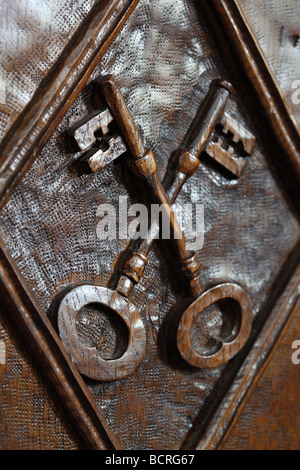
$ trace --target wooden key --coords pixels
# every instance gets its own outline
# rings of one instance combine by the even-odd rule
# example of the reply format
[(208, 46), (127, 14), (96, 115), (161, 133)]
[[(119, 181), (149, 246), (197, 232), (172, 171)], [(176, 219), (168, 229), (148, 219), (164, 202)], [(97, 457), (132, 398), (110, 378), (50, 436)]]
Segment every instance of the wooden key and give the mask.
[[(220, 164), (233, 175), (237, 177), (240, 177), (245, 167), (246, 163), (245, 158), (240, 157), (235, 150), (237, 146), (239, 153), (242, 148), (243, 154), (250, 156), (254, 149), (256, 141), (254, 136), (232, 117), (225, 112), (222, 116), (218, 124), (222, 131), (222, 135), (219, 136), (216, 141), (210, 140), (207, 144), (205, 150), (207, 154)], [(226, 135), (232, 135), (231, 141), (227, 138), (228, 142), (224, 142)]]
[[(69, 292), (61, 301), (58, 313), (58, 326), (61, 339), (66, 349), (80, 372), (95, 380), (114, 380), (126, 377), (134, 372), (139, 366), (144, 356), (146, 343), (144, 326), (140, 316), (134, 306), (120, 290), (113, 291), (103, 287), (86, 285), (77, 287)], [(151, 150), (145, 151), (139, 134), (122, 96), (111, 75), (100, 79), (103, 92), (111, 109), (113, 116), (117, 122), (124, 138), (130, 148), (132, 157), (140, 176), (144, 181), (152, 201), (162, 206), (170, 223), (171, 235), (179, 259), (192, 260), (188, 265), (185, 261), (184, 268), (185, 272), (192, 278), (195, 285), (199, 276), (200, 266), (196, 255), (186, 250), (186, 242), (164, 190), (161, 182), (156, 173), (156, 163)], [(120, 357), (104, 360), (95, 347), (90, 348), (82, 344), (79, 340), (76, 325), (76, 319), (80, 309), (92, 303), (96, 303), (105, 306), (119, 315), (128, 329), (129, 337), (127, 348)], [(95, 133), (95, 125), (86, 131), (90, 135)]]
[[(226, 283), (218, 285), (203, 293), (199, 277), (200, 271), (200, 265), (197, 257), (190, 256), (189, 258), (180, 258), (182, 268), (188, 281), (191, 293), (194, 298), (188, 305), (187, 310), (185, 302), (175, 339), (179, 351), (183, 359), (191, 365), (203, 368), (216, 367), (228, 361), (240, 351), (250, 336), (252, 325), (252, 310), (248, 297), (241, 287), (233, 283)], [(171, 160), (164, 181), (164, 185), (169, 188), (166, 191), (170, 204), (174, 203), (181, 189), (185, 183), (195, 172), (199, 166), (202, 152), (206, 151), (211, 136), (216, 126), (222, 118), (228, 98), (232, 90), (232, 86), (227, 81), (218, 81), (210, 90), (202, 106), (187, 133), (179, 149)], [(216, 344), (212, 353), (199, 354), (193, 349), (190, 339), (190, 333), (193, 322), (205, 308), (225, 300), (232, 300), (234, 309), (238, 304), (237, 321), (239, 327), (237, 332), (235, 324), (224, 338), (215, 339)], [(139, 282), (145, 269), (153, 242), (157, 239), (159, 231), (159, 223), (153, 222), (146, 238), (135, 252), (126, 260), (117, 285), (116, 290), (126, 297), (130, 296), (133, 286)]]
[[(141, 318), (134, 304), (117, 292), (101, 286), (89, 285), (81, 285), (71, 290), (65, 295), (60, 304), (58, 314), (58, 323), (59, 333), (63, 344), (80, 373), (88, 377), (96, 380), (107, 381), (117, 380), (127, 377), (137, 370), (145, 354), (146, 342), (146, 338), (145, 329)], [(117, 357), (106, 359), (102, 358), (96, 347), (89, 347), (83, 344), (79, 339), (76, 325), (76, 319), (81, 309), (92, 304), (96, 304), (104, 307), (119, 316), (125, 324), (128, 331), (128, 342), (124, 351)]]
[[(172, 164), (175, 169), (175, 177), (171, 183), (169, 173), (163, 181), (168, 188), (166, 194), (156, 172), (155, 160), (151, 151), (145, 153), (141, 139), (123, 99), (111, 76), (99, 81), (114, 116), (131, 151), (140, 174), (147, 184), (151, 201), (165, 205), (173, 233), (180, 233), (181, 239), (176, 238), (177, 254), (182, 263), (183, 270), (189, 282), (192, 295), (197, 299), (188, 309), (183, 316), (178, 331), (177, 346), (183, 358), (197, 367), (213, 367), (227, 361), (231, 357), (242, 347), (249, 335), (249, 324), (251, 329), (251, 310), (241, 287), (227, 283), (217, 287), (217, 295), (211, 295), (210, 291), (202, 295), (202, 288), (199, 280), (200, 266), (197, 256), (187, 252), (184, 237), (181, 232), (171, 207), (184, 183), (198, 168), (200, 154), (204, 151), (214, 129), (222, 116), (232, 87), (226, 82), (222, 81), (212, 90), (194, 121), (181, 147), (173, 160)], [(154, 223), (149, 231), (147, 239), (143, 241), (138, 251), (132, 254), (125, 263), (115, 291), (106, 288), (94, 286), (80, 286), (72, 290), (63, 300), (59, 308), (58, 319), (60, 336), (73, 360), (82, 373), (98, 380), (112, 380), (126, 377), (139, 367), (145, 351), (145, 331), (141, 320), (135, 308), (128, 298), (134, 285), (139, 282), (144, 270), (153, 241), (157, 238), (159, 227), (158, 223)], [(193, 353), (184, 354), (190, 343), (187, 337), (187, 346), (182, 339), (182, 329), (186, 323), (186, 318), (191, 319), (189, 312), (193, 311), (195, 318), (206, 306), (208, 297), (212, 303), (228, 297), (236, 301), (240, 299), (242, 321), (240, 331), (229, 348), (224, 340), (221, 348), (222, 354), (214, 354), (214, 357), (199, 358), (196, 365)], [(95, 348), (88, 348), (79, 343), (75, 326), (76, 317), (80, 308), (96, 298), (98, 303), (111, 308), (121, 316), (128, 328), (130, 341), (124, 354), (119, 358), (108, 361), (102, 360)]]
[[(228, 82), (221, 80), (213, 85), (192, 124), (190, 127), (182, 144), (170, 161), (163, 183), (166, 188), (167, 197), (170, 205), (173, 205), (180, 191), (185, 183), (198, 169), (200, 162), (199, 158), (204, 150), (213, 132), (223, 113), (228, 99), (232, 90), (232, 86)], [(153, 241), (157, 239), (160, 229), (159, 224), (154, 221), (146, 237), (142, 242), (139, 248), (138, 252), (133, 253), (132, 257), (127, 260), (123, 269), (124, 276), (120, 278), (117, 289), (123, 295), (128, 297), (130, 295), (133, 285), (138, 282), (144, 271), (152, 245)], [(190, 291), (193, 296), (197, 296), (202, 289), (200, 279), (200, 264), (196, 255), (192, 253), (188, 256), (179, 254), (179, 259), (184, 273), (188, 280)]]
[[(144, 181), (146, 190), (152, 204), (158, 204), (162, 207), (163, 216), (169, 222), (170, 230), (170, 239), (177, 255), (178, 259), (186, 260), (184, 267), (186, 274), (192, 278), (195, 285), (199, 280), (200, 264), (195, 253), (190, 253), (186, 247), (186, 240), (182, 233), (179, 225), (161, 181), (157, 174), (156, 162), (153, 154), (151, 150), (145, 151), (141, 137), (130, 113), (123, 97), (112, 76), (108, 75), (96, 81), (100, 86), (114, 118), (118, 125), (123, 137), (127, 144), (131, 152), (131, 156), (140, 176)], [(195, 270), (195, 263), (198, 263), (199, 268)], [(187, 261), (191, 259), (191, 264)]]
[(95, 111), (85, 118), (77, 123), (73, 128), (69, 129), (67, 133), (69, 145), (76, 153), (72, 159), (73, 162), (77, 160), (86, 161), (92, 171), (97, 171), (102, 169), (117, 158), (127, 151), (126, 146), (121, 136), (115, 134), (111, 135), (109, 127), (114, 121), (109, 108)]
[[(100, 112), (95, 112), (77, 124), (73, 129), (69, 130), (69, 134), (73, 139), (79, 149), (88, 151), (79, 157), (82, 159), (87, 160), (92, 171), (97, 171), (101, 169), (124, 152), (124, 144), (122, 145), (124, 139), (130, 150), (132, 159), (135, 165), (135, 169), (133, 176), (139, 175), (139, 177), (144, 179), (146, 189), (153, 204), (158, 204), (161, 206), (165, 219), (169, 221), (170, 229), (170, 237), (173, 242), (175, 253), (179, 259), (192, 260), (191, 267), (192, 271), (188, 274), (193, 277), (193, 282), (197, 284), (197, 277), (199, 277), (199, 267), (198, 272), (194, 270), (196, 255), (187, 251), (185, 239), (171, 207), (163, 186), (156, 172), (156, 162), (153, 154), (151, 150), (145, 151), (141, 137), (134, 122), (123, 97), (112, 76), (108, 75), (97, 80), (97, 84), (104, 96), (110, 108)], [(122, 136), (116, 136), (112, 139), (113, 143), (105, 155), (101, 149), (97, 151), (93, 148), (97, 140), (96, 134), (100, 129), (104, 137), (108, 132), (108, 127), (114, 120), (117, 123)], [(184, 266), (185, 271), (188, 271), (190, 265), (186, 262)]]

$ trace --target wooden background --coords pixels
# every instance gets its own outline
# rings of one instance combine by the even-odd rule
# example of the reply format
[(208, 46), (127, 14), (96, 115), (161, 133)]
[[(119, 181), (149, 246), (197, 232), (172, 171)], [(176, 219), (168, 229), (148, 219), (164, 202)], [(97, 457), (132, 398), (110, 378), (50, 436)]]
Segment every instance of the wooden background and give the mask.
[[(254, 343), (258, 349), (266, 336), (257, 336), (292, 276), (299, 259), (299, 215), (295, 207), (296, 198), (283, 181), (275, 163), (272, 136), (241, 72), (222, 51), (203, 2), (183, 0), (140, 0), (139, 4), (90, 76), (83, 90), (59, 123), (51, 137), (1, 209), (1, 235), (16, 271), (43, 315), (55, 322), (52, 313), (58, 294), (69, 285), (84, 282), (108, 285), (118, 255), (125, 246), (118, 240), (107, 243), (96, 237), (97, 207), (107, 201), (117, 206), (119, 196), (128, 196), (128, 204), (140, 202), (133, 183), (121, 159), (98, 174), (77, 174), (76, 169), (62, 166), (70, 157), (65, 145), (64, 131), (91, 111), (90, 83), (102, 74), (112, 73), (121, 89), (147, 148), (151, 148), (156, 156), (160, 177), (164, 174), (169, 156), (178, 148), (213, 79), (222, 77), (232, 82), (236, 89), (227, 110), (257, 137), (257, 145), (241, 177), (235, 180), (207, 158), (179, 196), (179, 203), (203, 203), (205, 212), (205, 242), (199, 253), (202, 265), (202, 281), (205, 287), (226, 280), (242, 284), (251, 300), (255, 317), (253, 335), (247, 348), (228, 364), (212, 370), (195, 370), (174, 361), (169, 356), (165, 345), (164, 326), (177, 302), (187, 295), (173, 274), (164, 243), (156, 244), (141, 282), (134, 291), (132, 300), (140, 312), (147, 331), (147, 347), (145, 359), (137, 372), (126, 380), (109, 383), (97, 382), (84, 378), (85, 385), (102, 414), (112, 434), (123, 449), (175, 449), (205, 445), (204, 429), (207, 425), (212, 436), (214, 421), (208, 426), (209, 419), (227, 406), (222, 399), (230, 389), (230, 385)], [(7, 10), (1, 36), (4, 46), (1, 58), (6, 92), (0, 115), (2, 138), (30, 100), (43, 79), (95, 2), (74, 2), (60, 1), (49, 11), (46, 2), (37, 2), (35, 11), (12, 2), (1, 7)], [(2, 308), (0, 329), (3, 352), (0, 368), (0, 432), (2, 449), (75, 449), (80, 447), (78, 439), (43, 377), (35, 366), (7, 318), (7, 312)], [(291, 342), (299, 337), (299, 309), (289, 306), (277, 310), (291, 313), (291, 320), (282, 332), (283, 324), (277, 326), (274, 351), (266, 350), (267, 363), (253, 362), (261, 372), (247, 392), (246, 400), (229, 427), (220, 448), (299, 448), (299, 402), (296, 391), (300, 381), (300, 367), (291, 363)], [(239, 2), (240, 6), (245, 14), (279, 87), (294, 122), (299, 126), (299, 108), (291, 102), (291, 82), (299, 77), (298, 1), (274, 2)], [(103, 313), (87, 309), (81, 316), (77, 326), (83, 341), (93, 345), (100, 341), (107, 355), (115, 349), (118, 334)], [(209, 312), (207, 320), (220, 327), (220, 311)], [(288, 292), (295, 303), (297, 296), (298, 277)], [(25, 37), (20, 48), (20, 36)]]

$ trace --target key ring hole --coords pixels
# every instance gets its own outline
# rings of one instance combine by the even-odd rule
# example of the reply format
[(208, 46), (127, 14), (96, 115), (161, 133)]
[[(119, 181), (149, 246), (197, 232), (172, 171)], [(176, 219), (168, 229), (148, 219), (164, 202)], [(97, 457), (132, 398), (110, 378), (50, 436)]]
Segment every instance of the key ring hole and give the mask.
[[(144, 357), (146, 345), (146, 337), (144, 325), (140, 316), (134, 305), (119, 293), (108, 288), (100, 286), (83, 284), (76, 287), (69, 291), (61, 300), (58, 311), (58, 329), (61, 340), (68, 354), (80, 373), (94, 380), (109, 381), (121, 379), (127, 377), (136, 371)], [(97, 311), (100, 318), (99, 307), (101, 313), (106, 312), (109, 319), (120, 317), (124, 325), (117, 323), (118, 329), (120, 325), (123, 332), (125, 324), (128, 331), (127, 342), (124, 335), (117, 337), (122, 339), (115, 342), (116, 346), (110, 352), (110, 359), (103, 359), (96, 346), (88, 346), (82, 343), (78, 336), (79, 325), (83, 323), (94, 329), (93, 323), (87, 319), (89, 315), (97, 319)], [(89, 314), (86, 310), (81, 310), (88, 306), (90, 310), (91, 306), (97, 310)], [(77, 320), (80, 312), (79, 324)]]
[(192, 348), (199, 354), (202, 356), (210, 356), (218, 352), (224, 342), (230, 342), (234, 340), (240, 330), (241, 320), (241, 313), (239, 303), (232, 299), (222, 299), (207, 307), (198, 315), (193, 320), (190, 333), (190, 339)]
[[(215, 286), (206, 291), (191, 304), (184, 312), (180, 320), (176, 336), (176, 341), (178, 350), (182, 358), (189, 364), (198, 368), (208, 368), (217, 367), (223, 364), (232, 358), (243, 348), (251, 333), (253, 317), (251, 304), (246, 293), (239, 285), (231, 283), (224, 283)], [(199, 316), (200, 320), (205, 319), (205, 310), (209, 307), (216, 306), (217, 302), (222, 302), (226, 299), (231, 305), (230, 311), (223, 302), (223, 311), (226, 320), (223, 319), (223, 314), (218, 318), (222, 319), (215, 333), (215, 338), (223, 338), (220, 342), (222, 346), (217, 351), (212, 353), (206, 349), (204, 356), (195, 350), (191, 342), (191, 331), (195, 318)], [(209, 330), (204, 328), (205, 323), (200, 323), (203, 332), (207, 339), (211, 338)], [(231, 306), (238, 304), (238, 309)], [(238, 312), (239, 320), (235, 320)]]
[(233, 299), (224, 299), (217, 302), (222, 316), (222, 324), (219, 333), (215, 336), (219, 341), (227, 343), (233, 341), (239, 333), (241, 325), (241, 311), (239, 303)]
[(106, 360), (112, 360), (120, 358), (125, 353), (129, 338), (129, 332), (125, 323), (111, 308), (100, 303), (93, 302), (86, 305), (80, 309), (76, 318), (76, 329), (79, 341), (85, 346), (90, 347), (96, 347), (101, 357)]

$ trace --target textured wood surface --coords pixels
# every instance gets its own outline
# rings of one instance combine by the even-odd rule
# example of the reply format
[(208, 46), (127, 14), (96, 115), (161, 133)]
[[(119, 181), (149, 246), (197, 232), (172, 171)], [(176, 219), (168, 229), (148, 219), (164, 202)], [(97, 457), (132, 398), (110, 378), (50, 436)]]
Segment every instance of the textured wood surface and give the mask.
[(24, 345), (16, 341), (15, 334), (7, 324), (5, 317), (1, 312), (0, 325), (0, 340), (5, 346), (5, 354), (0, 365), (0, 387), (1, 391), (0, 406), (0, 450), (17, 450), (40, 449), (50, 450), (54, 449), (63, 450), (78, 450), (78, 444), (71, 428), (62, 417), (61, 410), (49, 395), (49, 389), (41, 377), (39, 372), (32, 364), (30, 358), (24, 349)]
[[(282, 279), (285, 279), (284, 288), (277, 290), (277, 294), (270, 298), (268, 303), (265, 307), (267, 317), (263, 325), (260, 325), (258, 333), (237, 373), (234, 381), (230, 384), (226, 393), (223, 399), (223, 403), (215, 410), (208, 423), (198, 421), (198, 426), (202, 427), (202, 433), (200, 432), (200, 438), (197, 443), (197, 449), (219, 449), (222, 445), (222, 441), (227, 431), (233, 427), (249, 391), (254, 389), (260, 372), (263, 368), (268, 366), (268, 358), (272, 353), (273, 348), (276, 348), (277, 341), (286, 330), (286, 326), (293, 317), (294, 308), (298, 301), (299, 293), (300, 264), (296, 265), (292, 262), (282, 273)], [(191, 439), (193, 439), (193, 433), (191, 433)]]
[(72, 2), (68, 0), (58, 0), (50, 3), (45, 0), (38, 0), (33, 2), (12, 0), (0, 2), (0, 25), (1, 31), (0, 40), (1, 84), (4, 84), (0, 105), (0, 139), (2, 140), (5, 134), (28, 103), (57, 60), (76, 30), (84, 20), (96, 1), (90, 0)]
[[(118, 207), (119, 196), (128, 196), (128, 205), (141, 200), (122, 157), (100, 173), (80, 173), (75, 165), (65, 165), (71, 160), (64, 139), (64, 132), (93, 111), (93, 103), (90, 99), (91, 83), (101, 75), (110, 73), (115, 76), (138, 129), (144, 148), (152, 148), (157, 158), (157, 172), (162, 181), (171, 154), (178, 149), (213, 80), (221, 77), (235, 84), (236, 91), (228, 105), (228, 112), (257, 138), (257, 144), (240, 177), (235, 178), (209, 158), (203, 158), (200, 166), (179, 196), (179, 203), (203, 203), (205, 207), (205, 238), (203, 247), (198, 253), (201, 260), (203, 285), (205, 289), (224, 281), (236, 282), (243, 287), (251, 301), (255, 319), (252, 342), (271, 309), (279, 291), (284, 289), (291, 271), (290, 264), (295, 263), (299, 255), (297, 248), (300, 233), (298, 216), (275, 165), (269, 133), (261, 124), (262, 119), (240, 71), (231, 66), (216, 44), (215, 35), (210, 32), (200, 4), (195, 1), (179, 0), (175, 3), (163, 0), (141, 0), (135, 11), (93, 72), (85, 87), (73, 103), (74, 97), (53, 125), (54, 133), (17, 186), (13, 188), (1, 211), (0, 219), (2, 243), (21, 284), (24, 294), (42, 316), (42, 322), (36, 321), (34, 333), (44, 340), (37, 326), (52, 321), (51, 341), (59, 345), (59, 337), (55, 336), (57, 303), (66, 290), (83, 283), (110, 286), (118, 257), (127, 245), (123, 240), (98, 240), (97, 235), (97, 209), (101, 203), (111, 203)], [(81, 392), (104, 418), (106, 431), (115, 447), (126, 449), (177, 449), (196, 445), (204, 428), (198, 424), (205, 424), (218, 406), (224, 411), (228, 405), (221, 400), (243, 361), (248, 348), (226, 365), (211, 369), (197, 370), (179, 361), (178, 355), (168, 347), (166, 327), (174, 309), (185, 297), (186, 293), (170, 262), (168, 244), (161, 242), (156, 244), (151, 254), (143, 278), (131, 297), (144, 322), (147, 340), (145, 358), (137, 372), (126, 379), (109, 383), (83, 378)], [(106, 357), (114, 355), (119, 339), (119, 332), (104, 310), (98, 308), (85, 309), (77, 319), (76, 329), (82, 343), (99, 348)], [(207, 309), (203, 315), (207, 328), (218, 336), (222, 331), (224, 320), (221, 309)], [(191, 339), (200, 352), (207, 339), (195, 321), (192, 327)], [(89, 423), (95, 435), (95, 419), (84, 418), (79, 405), (80, 423), (83, 435)], [(72, 388), (66, 392), (66, 405), (71, 412), (75, 402)], [(65, 365), (55, 371), (69, 377), (73, 369)], [(94, 441), (94, 448), (107, 445)], [(28, 440), (30, 446), (44, 446)]]
[(48, 80), (44, 86), (39, 87), (28, 106), (9, 129), (1, 145), (0, 160), (0, 183), (1, 205), (5, 202), (4, 196), (8, 196), (13, 187), (26, 171), (39, 148), (45, 144), (63, 115), (72, 104), (82, 89), (95, 65), (101, 58), (137, 4), (138, 0), (104, 0), (97, 3), (67, 44), (66, 49), (47, 76)]
[(293, 350), (292, 343), (300, 338), (299, 320), (300, 316), (300, 305), (298, 301), (294, 307), (290, 321), (279, 338), (277, 344), (263, 369), (249, 392), (242, 409), (224, 440), (220, 448), (227, 450), (233, 449), (250, 450), (300, 450), (300, 405), (299, 401), (300, 371), (299, 364), (293, 364), (292, 359)]
[(259, 45), (262, 50), (268, 64), (278, 83), (283, 96), (298, 129), (300, 132), (300, 108), (297, 97), (293, 98), (297, 88), (299, 91), (299, 82), (296, 88), (292, 86), (294, 81), (299, 81), (300, 67), (300, 3), (296, 0), (284, 0), (280, 2), (273, 0), (238, 0), (242, 10), (254, 33)]
[[(136, 371), (145, 355), (146, 337), (144, 325), (138, 311), (133, 304), (117, 292), (100, 286), (88, 285), (83, 285), (75, 288), (68, 292), (61, 302), (59, 307), (58, 318), (58, 325), (60, 337), (64, 346), (78, 369), (83, 375), (92, 379), (106, 381), (123, 379)], [(82, 309), (94, 305), (99, 308), (100, 303), (101, 309), (106, 308), (106, 315), (109, 319), (114, 316), (119, 320), (120, 326), (116, 324), (116, 330), (120, 329), (121, 332), (115, 353), (107, 358), (102, 357), (97, 345), (84, 344), (76, 326), (76, 322)]]
[[(257, 117), (263, 115), (265, 120), (264, 126), (272, 129), (276, 143), (273, 147), (273, 153), (276, 154), (280, 148), (281, 152), (277, 156), (285, 154), (286, 158), (277, 158), (278, 171), (282, 173), (283, 179), (285, 174), (285, 184), (287, 188), (294, 189), (294, 193), (298, 192), (300, 169), (300, 148), (299, 133), (283, 99), (278, 83), (270, 71), (268, 64), (258, 45), (257, 39), (249, 27), (246, 19), (238, 5), (237, 1), (221, 0), (212, 0), (209, 4), (205, 2), (206, 9), (209, 5), (215, 13), (210, 15), (211, 29), (218, 28), (218, 21), (223, 26), (224, 34), (219, 37), (219, 46), (227, 60), (234, 67), (241, 67), (247, 78), (252, 92), (256, 96)], [(230, 48), (238, 60), (237, 64), (230, 52)], [(230, 37), (230, 46), (227, 42)]]
[[(134, 165), (138, 171), (133, 172), (133, 177), (142, 179), (150, 194), (150, 201), (163, 205), (170, 232), (170, 237), (177, 250), (177, 264), (182, 265), (184, 274), (190, 287), (190, 292), (196, 300), (182, 314), (176, 336), (177, 347), (183, 359), (192, 366), (203, 369), (210, 367), (216, 367), (227, 362), (243, 348), (250, 336), (253, 318), (251, 305), (247, 296), (240, 286), (228, 283), (219, 284), (212, 289), (203, 293), (200, 278), (200, 263), (197, 254), (187, 250), (185, 237), (181, 230), (171, 206), (183, 185), (196, 171), (208, 142), (221, 118), (233, 86), (223, 80), (213, 87), (210, 99), (205, 101), (200, 117), (196, 116), (190, 129), (181, 146), (178, 157), (170, 158), (175, 164), (175, 176), (167, 192), (171, 197), (166, 195), (163, 184), (156, 174), (157, 166), (152, 150), (145, 152), (140, 135), (113, 76), (109, 75), (98, 79), (97, 84), (103, 92), (124, 139), (131, 150)], [(76, 366), (84, 376), (97, 380), (115, 380), (127, 377), (137, 370), (145, 354), (145, 332), (141, 318), (133, 305), (128, 299), (132, 284), (138, 284), (144, 271), (152, 243), (159, 237), (159, 222), (155, 221), (146, 238), (126, 263), (115, 291), (103, 287), (84, 285), (70, 290), (60, 303), (58, 315), (58, 327), (60, 336), (64, 345)], [(128, 344), (123, 351), (108, 360), (102, 358), (96, 348), (81, 344), (76, 329), (76, 319), (83, 307), (99, 303), (122, 318), (128, 329)], [(194, 349), (190, 341), (190, 335), (194, 321), (202, 316), (202, 311), (213, 305), (230, 299), (239, 305), (238, 320), (229, 325), (224, 321), (223, 333), (215, 341), (211, 352), (205, 350), (200, 353)], [(236, 144), (244, 139), (240, 136), (237, 123), (233, 139)], [(234, 128), (231, 117), (226, 133)], [(176, 324), (172, 316), (169, 324)], [(126, 283), (123, 279), (125, 274), (128, 278)], [(164, 180), (169, 180), (167, 171)], [(123, 289), (126, 284), (130, 289)], [(216, 146), (222, 146), (217, 141)]]

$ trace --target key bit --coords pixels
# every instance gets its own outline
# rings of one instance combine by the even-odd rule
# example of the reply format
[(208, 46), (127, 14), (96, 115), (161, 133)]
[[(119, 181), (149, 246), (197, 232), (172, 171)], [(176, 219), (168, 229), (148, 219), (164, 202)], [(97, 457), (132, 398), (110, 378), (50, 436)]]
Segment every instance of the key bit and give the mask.
[[(109, 132), (109, 125), (113, 122), (113, 118), (108, 108), (107, 109), (100, 111), (99, 110), (95, 111), (80, 121), (73, 127), (68, 131), (68, 135), (70, 139), (71, 146), (77, 147), (76, 150), (82, 151), (86, 150), (96, 143), (99, 138), (108, 134)], [(96, 135), (103, 133), (99, 137)]]
[(233, 136), (232, 140), (236, 143), (241, 143), (244, 150), (247, 155), (252, 155), (256, 142), (256, 138), (251, 132), (246, 129), (238, 122), (231, 116), (226, 112), (222, 116), (219, 123), (222, 127), (225, 134), (231, 132)]
[(107, 142), (109, 148), (105, 149), (100, 148), (98, 149), (93, 147), (84, 154), (80, 159), (87, 162), (91, 170), (95, 172), (102, 169), (121, 155), (127, 151), (127, 149), (121, 137), (119, 136), (110, 138)]
[(69, 129), (67, 133), (70, 147), (77, 152), (75, 156), (73, 156), (72, 161), (77, 160), (85, 161), (89, 166), (91, 171), (95, 172), (102, 169), (128, 150), (121, 136), (116, 134), (112, 135), (109, 126), (115, 121), (108, 108), (101, 111), (95, 111), (76, 124), (73, 128)]
[(234, 151), (232, 147), (229, 147), (226, 151), (219, 142), (209, 142), (206, 147), (205, 152), (218, 163), (222, 166), (232, 174), (237, 177), (240, 177), (246, 165), (246, 160), (241, 157), (237, 157), (233, 155), (233, 151)]
[[(216, 142), (211, 140), (206, 144), (205, 152), (218, 163), (236, 177), (240, 177), (246, 165), (246, 159), (239, 155), (240, 151), (246, 155), (250, 156), (253, 152), (256, 142), (255, 136), (245, 128), (226, 112), (224, 112), (219, 121), (218, 124), (221, 128), (224, 135), (218, 138)], [(229, 136), (231, 136), (232, 145), (227, 143), (227, 149), (225, 146), (225, 138), (229, 139)], [(239, 149), (235, 150), (238, 146), (240, 145)]]
[[(176, 345), (181, 357), (191, 366), (199, 368), (217, 367), (225, 363), (240, 351), (249, 337), (252, 324), (252, 312), (250, 303), (245, 292), (238, 285), (230, 283), (220, 284), (203, 293), (200, 279), (200, 263), (196, 253), (190, 253), (186, 250), (184, 239), (171, 208), (180, 190), (187, 179), (193, 175), (199, 166), (202, 152), (212, 145), (221, 152), (223, 140), (213, 142), (211, 138), (218, 123), (223, 123), (222, 118), (232, 87), (227, 81), (221, 81), (211, 90), (204, 105), (200, 109), (172, 163), (176, 168), (174, 179), (166, 192), (157, 174), (155, 159), (151, 151), (145, 152), (142, 140), (121, 94), (112, 77), (108, 76), (98, 81), (120, 130), (131, 152), (131, 158), (149, 190), (152, 201), (165, 207), (173, 230), (173, 236), (176, 232), (183, 237), (177, 240), (177, 254), (190, 285), (190, 292), (193, 296), (193, 302), (186, 303), (179, 322), (172, 317), (172, 328), (174, 328)], [(58, 314), (58, 327), (61, 339), (73, 361), (81, 373), (95, 380), (113, 380), (125, 378), (138, 368), (144, 356), (146, 347), (146, 334), (142, 319), (129, 298), (133, 285), (138, 283), (144, 271), (152, 244), (159, 232), (159, 222), (156, 221), (151, 227), (146, 238), (137, 251), (130, 255), (124, 264), (115, 290), (93, 285), (78, 286), (67, 293), (61, 302)], [(96, 348), (87, 347), (80, 342), (75, 328), (78, 311), (86, 305), (96, 302), (110, 308), (122, 318), (129, 330), (129, 338), (126, 350), (120, 357), (106, 360), (102, 358)], [(190, 332), (193, 322), (208, 307), (225, 299), (231, 299), (240, 305), (239, 329), (234, 328), (227, 337), (217, 338), (218, 350), (208, 351), (202, 354), (193, 349), (190, 339)], [(109, 151), (117, 140), (112, 142), (108, 135), (99, 124), (98, 116), (90, 126), (85, 126), (82, 131), (87, 137), (82, 143), (88, 143), (86, 158), (97, 168), (105, 165), (104, 153)], [(242, 141), (243, 148), (247, 151), (251, 150), (245, 133), (241, 135), (240, 128), (235, 126), (232, 120), (227, 119), (223, 125), (225, 134), (231, 132), (234, 142)], [(102, 147), (105, 142), (109, 149), (99, 147), (95, 154), (89, 156), (89, 152), (93, 152), (99, 128), (102, 132), (101, 141)], [(233, 159), (234, 146), (228, 146), (224, 151), (225, 158)], [(205, 337), (216, 339), (205, 330)], [(213, 154), (216, 159), (217, 149)]]

